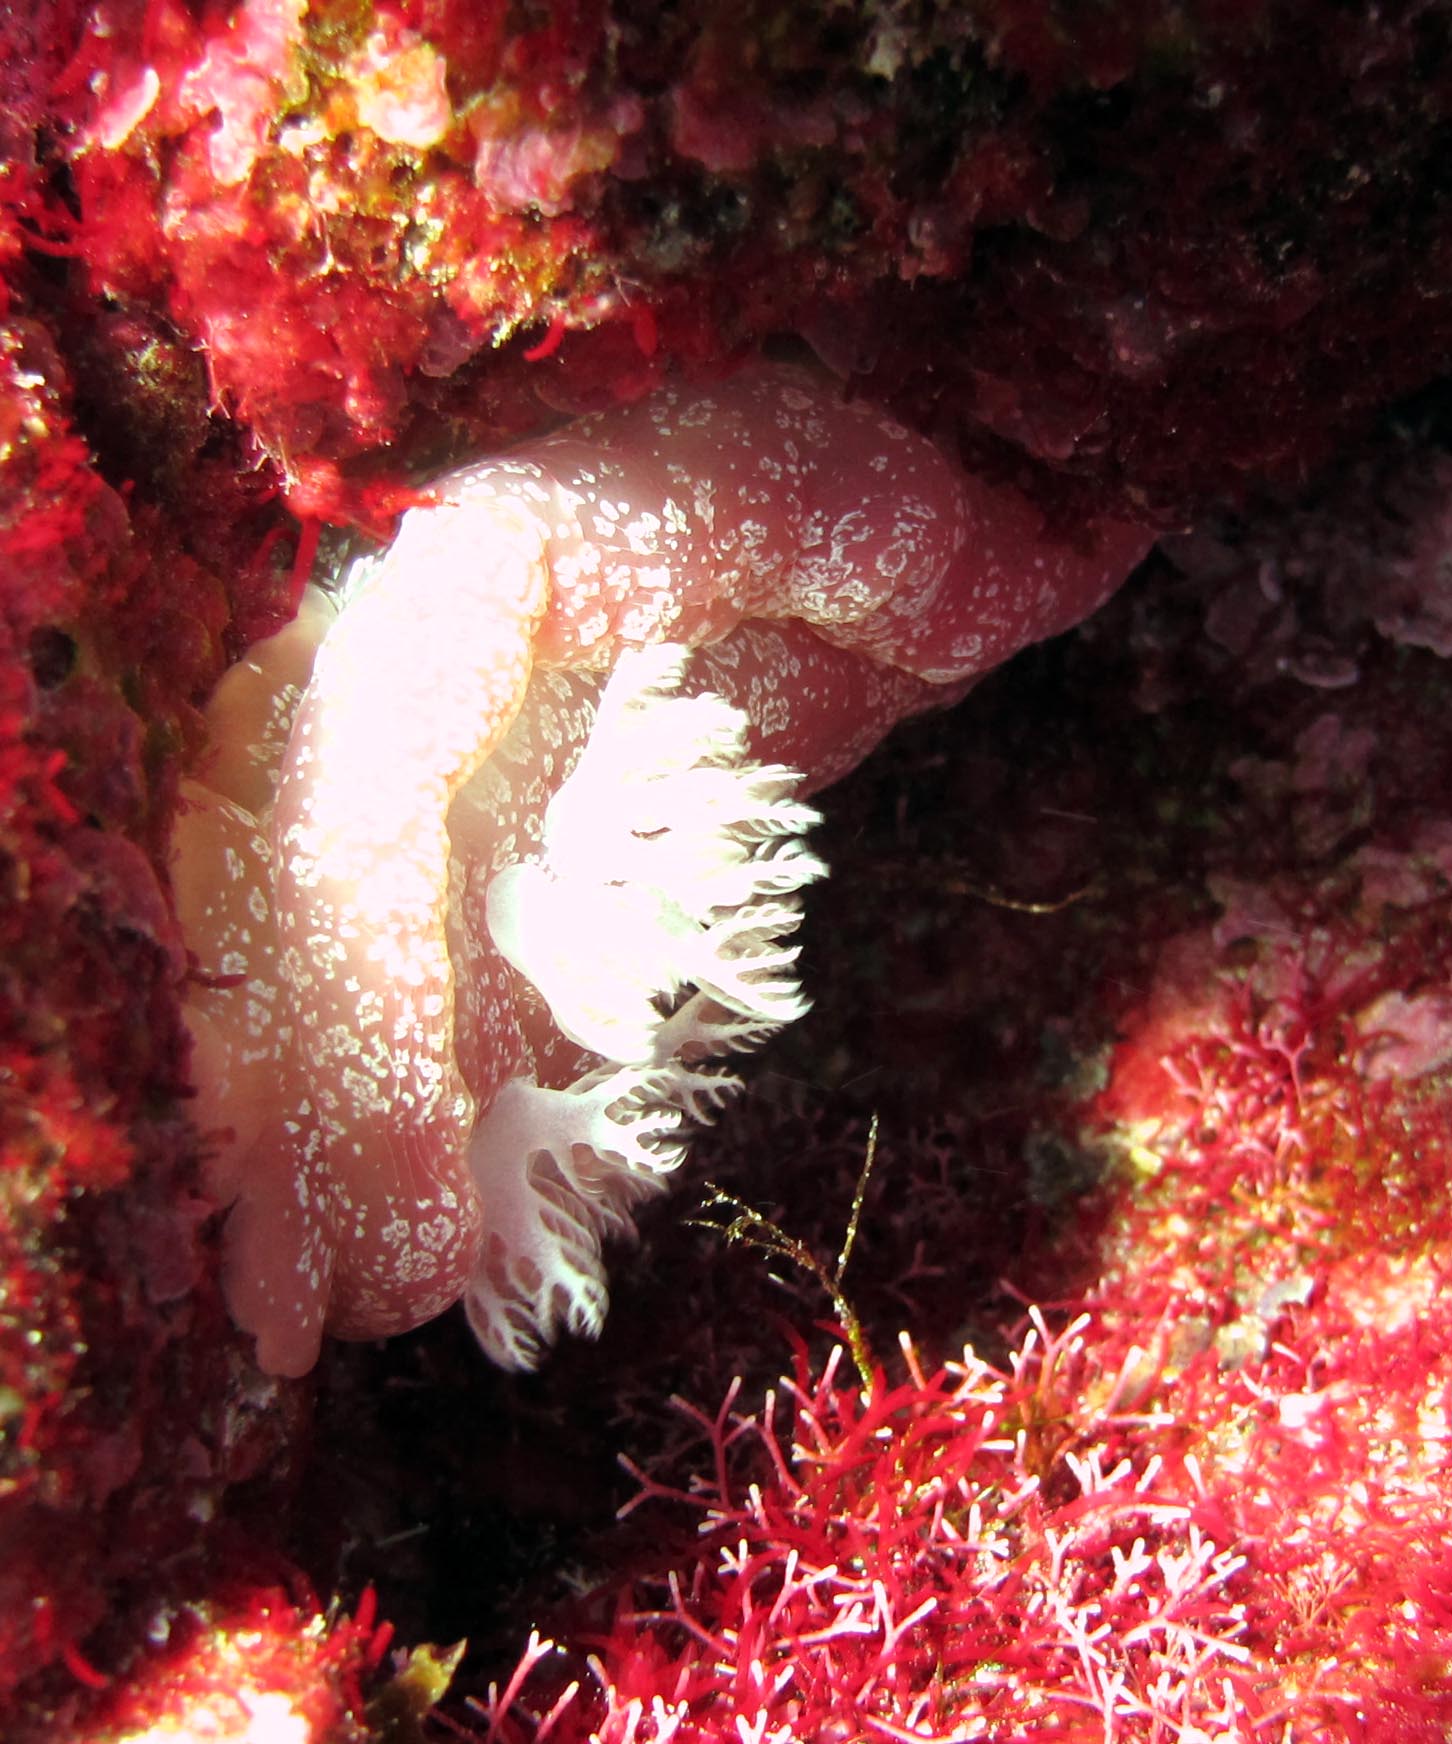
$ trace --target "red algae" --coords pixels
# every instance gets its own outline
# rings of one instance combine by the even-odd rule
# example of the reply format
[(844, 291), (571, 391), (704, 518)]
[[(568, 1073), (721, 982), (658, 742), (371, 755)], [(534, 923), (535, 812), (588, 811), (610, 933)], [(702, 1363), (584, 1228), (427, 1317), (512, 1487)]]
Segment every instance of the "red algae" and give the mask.
[[(185, 959), (153, 859), (168, 824), (165, 761), (196, 727), (190, 695), (220, 669), (226, 593), (151, 508), (134, 503), (127, 478), (106, 475), (83, 428), (89, 357), (65, 346), (65, 305), (53, 294), (68, 229), (27, 149), (7, 158), (4, 182), (7, 288), (0, 347), (0, 1107), (0, 1702), (7, 1737), (57, 1729), (112, 1675), (96, 1635), (113, 1621), (113, 1584), (134, 1580), (192, 1544), (197, 1509), (276, 1446), (277, 1434), (217, 1408), (229, 1381), (195, 1178), (195, 1140), (179, 1107), (187, 1086), (176, 992)], [(146, 1523), (122, 1534), (105, 1527), (116, 1514)], [(158, 640), (169, 648), (169, 665), (154, 662)], [(212, 1343), (208, 1363), (188, 1340)], [(54, 41), (29, 66), (44, 69)]]
[[(1311, 4), (1192, 19), (1151, 5), (1087, 27), (1034, 4), (913, 22), (770, 4), (659, 20), (629, 7), (581, 6), (528, 26), (492, 4), (370, 9), (250, 0), (222, 30), (176, 6), (131, 0), (107, 19), (56, 23), (75, 43), (56, 99), (75, 205), (60, 239), (94, 293), (162, 308), (203, 347), (216, 401), (246, 421), (278, 464), (345, 463), (391, 442), (427, 449), (441, 417), (487, 439), (522, 431), (490, 397), (526, 361), (549, 401), (578, 411), (641, 396), (673, 365), (710, 371), (783, 329), (807, 333), (832, 365), (958, 443), (975, 466), (1022, 472), (1071, 518), (1153, 511), (1167, 521), (1267, 475), (1298, 477), (1390, 396), (1424, 383), (1449, 357), (1448, 234), (1435, 142), (1452, 109), (1444, 15), (1430, 3), (1330, 27)], [(1405, 91), (1416, 90), (1420, 126), (1405, 127)]]
[(593, 1639), (588, 1659), (544, 1653), (534, 1641), (521, 1665), (544, 1660), (543, 1697), (513, 1684), (478, 1705), (495, 1736), (514, 1741), (548, 1732), (558, 1738), (828, 1738), (1157, 1737), (1213, 1728), (1219, 1736), (1254, 1736), (1240, 1724), (1247, 1695), (1257, 1705), (1238, 1587), (1242, 1556), (1216, 1547), (1193, 1508), (1161, 1485), (1159, 1461), (1106, 1460), (1104, 1447), (1053, 1428), (1069, 1407), (1083, 1353), (1080, 1322), (1051, 1338), (1040, 1319), (1005, 1375), (972, 1360), (927, 1374), (905, 1343), (906, 1380), (860, 1392), (842, 1383), (834, 1356), (819, 1376), (801, 1369), (753, 1415), (736, 1410), (734, 1392), (712, 1417), (690, 1411), (704, 1435), (707, 1471), (683, 1494), (644, 1482), (645, 1497), (698, 1510), (702, 1521), (690, 1567), (639, 1581)]
[[(373, 1594), (365, 1594), (354, 1616), (323, 1614), (311, 1596), (261, 1584), (234, 1594), (220, 1593), (205, 1600), (179, 1603), (165, 1619), (160, 1637), (122, 1686), (107, 1693), (83, 1731), (85, 1744), (122, 1744), (126, 1741), (170, 1737), (297, 1744), (325, 1738), (335, 1744), (358, 1744), (375, 1735), (367, 1713), (368, 1696), (381, 1681), (373, 1675), (388, 1649), (389, 1626), (377, 1624)], [(97, 1687), (104, 1690), (112, 1680), (91, 1673)]]

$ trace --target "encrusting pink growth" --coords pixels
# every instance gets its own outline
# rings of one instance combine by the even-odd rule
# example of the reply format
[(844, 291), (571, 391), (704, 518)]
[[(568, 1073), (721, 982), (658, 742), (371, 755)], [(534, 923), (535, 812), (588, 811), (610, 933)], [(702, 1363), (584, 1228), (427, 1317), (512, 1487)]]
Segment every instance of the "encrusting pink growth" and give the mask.
[(200, 971), (191, 1003), (201, 1124), (232, 1133), (213, 1167), (215, 1191), (230, 1201), (225, 1287), (266, 1368), (299, 1374), (314, 1362), (322, 1332), (365, 1338), (408, 1329), (463, 1298), (483, 1347), (501, 1362), (529, 1367), (557, 1328), (595, 1332), (605, 1309), (601, 1240), (631, 1231), (631, 1210), (680, 1158), (683, 1122), (709, 1118), (734, 1086), (718, 1056), (755, 1043), (805, 1007), (792, 970), (800, 888), (824, 870), (800, 841), (815, 816), (795, 794), (843, 774), (901, 717), (950, 696), (1023, 645), (1071, 626), (1108, 596), (1148, 548), (1143, 529), (1109, 525), (1078, 549), (1045, 541), (1028, 500), (960, 473), (932, 445), (801, 369), (760, 367), (704, 394), (680, 386), (439, 480), (433, 505), (410, 512), (389, 552), (354, 571), (339, 608), (313, 589), (297, 622), (226, 675), (209, 708), (217, 743), (178, 826), (174, 868), (178, 907)]

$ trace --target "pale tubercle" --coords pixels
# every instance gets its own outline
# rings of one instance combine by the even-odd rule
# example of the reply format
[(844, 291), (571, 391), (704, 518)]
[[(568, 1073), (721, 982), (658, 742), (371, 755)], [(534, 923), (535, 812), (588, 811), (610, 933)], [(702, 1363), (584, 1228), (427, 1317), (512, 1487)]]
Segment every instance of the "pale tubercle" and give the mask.
[[(1097, 605), (1144, 551), (1140, 530), (1112, 526), (1071, 548), (1044, 541), (1024, 499), (965, 479), (928, 443), (800, 371), (761, 368), (704, 393), (679, 389), (447, 477), (354, 586), (334, 623), (316, 600), (317, 661), (303, 683), (295, 670), (306, 626), (276, 656), (276, 706), (219, 686), (211, 718), (224, 743), (217, 767), (243, 772), (260, 813), (208, 789), (179, 834), (176, 883), (194, 892), (189, 933), (202, 967), (237, 960), (260, 989), (274, 976), (277, 1093), (264, 1116), (245, 1111), (217, 1179), (238, 1196), (227, 1231), (226, 1289), (265, 1366), (294, 1374), (312, 1363), (323, 1328), (357, 1338), (404, 1330), (467, 1294), (477, 1331), (497, 1299), (493, 1354), (528, 1361), (553, 1326), (598, 1320), (598, 1248), (677, 1153), (676, 1120), (710, 1113), (724, 1091), (702, 1058), (760, 1033), (750, 998), (790, 1015), (795, 885), (815, 863), (804, 849), (781, 854), (782, 890), (755, 892), (741, 862), (713, 870), (683, 829), (667, 865), (651, 858), (649, 830), (616, 843), (618, 879), (590, 873), (599, 785), (629, 777), (634, 757), (589, 734), (597, 702), (629, 741), (642, 683), (661, 707), (688, 710), (703, 755), (641, 788), (707, 839), (730, 809), (804, 819), (783, 772), (801, 768), (808, 788), (838, 775), (896, 720)], [(623, 973), (614, 1010), (607, 978), (572, 986), (569, 955), (500, 929), (512, 968), (485, 924), (490, 882), (515, 863), (494, 901), (496, 917), (583, 906), (651, 933), (654, 968)], [(256, 1087), (267, 1069), (236, 1054), (251, 1022), (219, 987), (194, 1001), (199, 1059), (217, 1085)], [(735, 789), (712, 758), (732, 708), (749, 722), (749, 771)], [(761, 911), (759, 928), (682, 891), (704, 876)], [(542, 1229), (569, 1245), (563, 1283), (537, 1262)], [(665, 642), (696, 650), (686, 686), (660, 663)], [(604, 677), (636, 648), (655, 652), (617, 688)], [(582, 1225), (553, 1202), (569, 1192), (592, 1212)], [(661, 886), (632, 883), (647, 866), (662, 870)], [(672, 1092), (660, 1074), (689, 1064)]]

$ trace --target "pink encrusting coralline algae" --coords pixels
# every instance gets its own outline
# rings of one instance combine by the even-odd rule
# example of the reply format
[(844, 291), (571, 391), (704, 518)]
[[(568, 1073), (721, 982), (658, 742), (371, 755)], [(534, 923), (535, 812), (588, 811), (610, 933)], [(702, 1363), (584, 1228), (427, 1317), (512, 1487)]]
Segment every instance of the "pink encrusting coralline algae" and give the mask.
[(529, 1367), (558, 1328), (595, 1332), (605, 1311), (601, 1240), (632, 1231), (631, 1210), (680, 1158), (682, 1123), (708, 1118), (736, 1083), (713, 1064), (804, 1009), (792, 967), (800, 888), (824, 870), (800, 839), (816, 817), (798, 795), (843, 774), (901, 717), (948, 697), (1026, 644), (1066, 629), (1102, 603), (1148, 549), (1143, 528), (1105, 523), (1074, 545), (1047, 537), (1026, 497), (961, 473), (931, 444), (802, 368), (758, 366), (705, 393), (678, 387), (445, 477), (381, 558), (358, 566), (336, 604), (314, 588), (298, 621), (227, 674), (209, 712), (215, 742), (178, 826), (173, 866), (179, 909), (199, 970), (190, 1004), (202, 1123), (220, 1133), (212, 1185), (231, 1206), (225, 1279), (232, 1309), (272, 1371), (305, 1372), (324, 1333), (372, 1337), (408, 1329), (463, 1298), (483, 1347), (500, 1362)]

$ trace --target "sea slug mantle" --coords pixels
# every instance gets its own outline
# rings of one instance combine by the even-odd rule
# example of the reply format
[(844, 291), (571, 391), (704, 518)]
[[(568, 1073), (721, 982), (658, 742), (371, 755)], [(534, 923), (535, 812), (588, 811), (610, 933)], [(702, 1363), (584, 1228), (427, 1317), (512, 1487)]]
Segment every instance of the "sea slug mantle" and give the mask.
[(1021, 647), (1071, 626), (1105, 600), (1149, 547), (1143, 528), (1106, 524), (1073, 546), (1047, 539), (1027, 498), (962, 474), (931, 444), (803, 369), (761, 366), (705, 392), (678, 387), (447, 476), (348, 590), (341, 611), (314, 589), (299, 620), (227, 674), (210, 707), (215, 749), (190, 788), (172, 860), (178, 907), (199, 970), (190, 1002), (200, 1125), (222, 1133), (211, 1181), (229, 1211), (224, 1280), (231, 1308), (270, 1370), (299, 1374), (314, 1362), (322, 1332), (369, 1338), (410, 1328), (463, 1298), (482, 1343), (500, 1361), (529, 1366), (558, 1327), (595, 1331), (606, 1305), (599, 1249), (679, 1156), (681, 1121), (708, 1117), (732, 1084), (711, 1061), (759, 1038), (801, 1008), (790, 943), (800, 888), (822, 869), (799, 840), (813, 816), (795, 794), (843, 774), (901, 717), (953, 695)]

